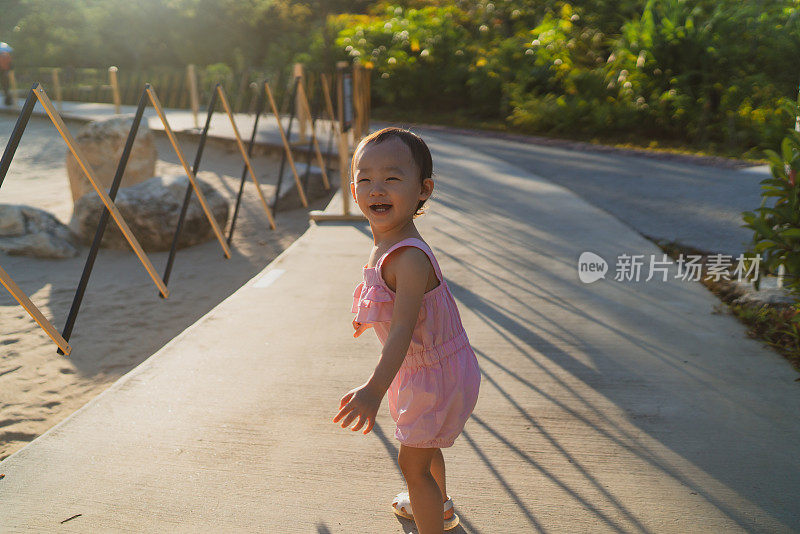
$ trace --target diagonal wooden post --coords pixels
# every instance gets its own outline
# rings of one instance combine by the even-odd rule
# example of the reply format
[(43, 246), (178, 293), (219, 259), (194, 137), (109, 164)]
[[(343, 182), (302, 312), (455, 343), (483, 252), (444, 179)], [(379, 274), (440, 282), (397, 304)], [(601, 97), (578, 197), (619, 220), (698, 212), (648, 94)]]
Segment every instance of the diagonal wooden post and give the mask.
[(308, 202), (295, 166), (289, 142), (284, 132), (279, 113), (277, 108), (268, 82), (265, 82), (265, 88), (267, 96), (276, 119), (278, 127), (289, 163), (293, 173), (295, 181), (301, 201), (304, 207), (308, 208)]
[(42, 87), (38, 83), (33, 86), (34, 93), (61, 135), (86, 176), (113, 218), (125, 238), (131, 246), (164, 298), (168, 297), (169, 291), (161, 278), (156, 272), (152, 264), (115, 205), (103, 188), (99, 186), (94, 176), (94, 172), (90, 166)]
[(260, 184), (252, 167), (250, 159), (242, 141), (226, 96), (221, 84), (217, 84), (216, 89), (218, 92), (220, 99), (232, 126), (237, 144), (251, 178), (256, 187), (258, 194), (268, 218), (272, 229), (276, 229), (276, 224), (271, 210), (263, 194)]
[(41, 312), (17, 285), (4, 269), (0, 268), (0, 282), (39, 325), (45, 332), (58, 346), (65, 355), (69, 355), (71, 351), (71, 347), (69, 344), (53, 326)]
[(150, 84), (146, 84), (146, 89), (151, 102), (155, 109), (164, 127), (171, 144), (182, 165), (199, 200), (209, 222), (223, 250), (225, 257), (230, 259), (231, 255), (230, 250), (200, 188), (193, 173), (186, 160), (174, 134), (168, 122), (162, 107), (155, 92)]

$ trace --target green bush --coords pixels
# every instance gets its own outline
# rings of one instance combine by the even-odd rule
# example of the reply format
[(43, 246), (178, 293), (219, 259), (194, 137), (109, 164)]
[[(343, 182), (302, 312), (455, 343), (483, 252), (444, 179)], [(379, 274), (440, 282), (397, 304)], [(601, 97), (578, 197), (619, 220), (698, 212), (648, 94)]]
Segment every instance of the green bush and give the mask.
[[(770, 149), (764, 151), (770, 162), (772, 177), (761, 180), (762, 198), (761, 206), (753, 211), (748, 211), (741, 213), (745, 222), (742, 226), (752, 229), (754, 233), (751, 254), (761, 254), (763, 270), (776, 274), (780, 265), (785, 268), (784, 285), (794, 294), (800, 296), (800, 184), (796, 177), (800, 167), (800, 132), (790, 130), (780, 143), (780, 153)], [(784, 106), (785, 110), (793, 114), (800, 113), (800, 98), (797, 105)], [(768, 205), (770, 199), (775, 199), (772, 204)]]

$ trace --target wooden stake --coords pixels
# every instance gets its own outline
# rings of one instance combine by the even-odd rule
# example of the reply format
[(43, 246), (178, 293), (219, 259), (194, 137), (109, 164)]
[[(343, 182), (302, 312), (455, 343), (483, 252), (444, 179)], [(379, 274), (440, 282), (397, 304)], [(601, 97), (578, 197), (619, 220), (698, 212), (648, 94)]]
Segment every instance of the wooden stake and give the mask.
[(343, 215), (350, 215), (350, 190), (349, 183), (350, 165), (349, 161), (350, 157), (349, 152), (350, 150), (348, 141), (347, 132), (343, 132), (344, 118), (344, 97), (343, 78), (344, 70), (347, 66), (347, 62), (337, 62), (337, 71), (338, 122), (339, 140), (339, 169), (343, 210)]
[(295, 181), (303, 206), (307, 208), (308, 204), (304, 190), (295, 166), (290, 145), (283, 128), (277, 106), (276, 105), (268, 82), (265, 82), (265, 87), (266, 93), (278, 125), (279, 130), (289, 163), (293, 173)]
[(71, 347), (69, 344), (53, 326), (50, 322), (24, 293), (2, 267), (0, 267), (0, 281), (17, 301), (29, 314), (45, 332), (58, 346), (65, 355), (69, 355), (71, 351)]
[(370, 131), (371, 113), (371, 90), (372, 66), (364, 66), (364, 72), (363, 87), (364, 103), (363, 107), (364, 111), (364, 121), (362, 127), (362, 131), (365, 135), (369, 135)]
[[(298, 143), (305, 143), (306, 139), (307, 117), (301, 103), (296, 100), (295, 107), (295, 114), (299, 122)], [(295, 63), (293, 72), (294, 78), (300, 78), (298, 81), (298, 86), (303, 87), (305, 80), (303, 64), (301, 63)]]
[(59, 76), (59, 68), (54, 68), (52, 71), (52, 77), (57, 103), (58, 112), (62, 112), (62, 93)]
[(194, 127), (199, 128), (198, 116), (199, 108), (199, 104), (197, 82), (195, 67), (192, 63), (187, 66), (187, 76), (190, 95), (191, 108), (193, 113)]
[(152, 264), (115, 205), (106, 192), (104, 188), (99, 186), (94, 176), (94, 172), (84, 157), (75, 141), (66, 127), (41, 85), (35, 84), (34, 89), (37, 98), (44, 108), (61, 135), (89, 181), (110, 213), (125, 238), (131, 246), (164, 298), (168, 298), (169, 292), (161, 277), (156, 272)]
[(362, 106), (363, 101), (361, 97), (362, 85), (361, 77), (362, 70), (359, 63), (355, 63), (352, 69), (354, 118), (352, 126), (353, 131), (354, 145), (357, 145), (362, 136), (361, 131), (361, 125), (363, 113)]
[(199, 186), (196, 181), (194, 174), (188, 164), (179, 146), (176, 138), (169, 124), (156, 94), (152, 87), (148, 84), (146, 88), (149, 98), (163, 124), (166, 133), (186, 173), (210, 224), (222, 248), (226, 258), (230, 258), (231, 254), (230, 250)]
[(121, 110), (121, 101), (117, 77), (118, 68), (115, 66), (113, 66), (108, 68), (110, 84), (112, 89), (112, 96), (116, 114), (120, 114)]
[(272, 229), (276, 229), (276, 224), (271, 210), (264, 196), (259, 182), (253, 169), (245, 147), (242, 141), (226, 96), (221, 84), (217, 84), (218, 93), (232, 126), (235, 136), (236, 141), (249, 173), (256, 187), (258, 194), (268, 218)]

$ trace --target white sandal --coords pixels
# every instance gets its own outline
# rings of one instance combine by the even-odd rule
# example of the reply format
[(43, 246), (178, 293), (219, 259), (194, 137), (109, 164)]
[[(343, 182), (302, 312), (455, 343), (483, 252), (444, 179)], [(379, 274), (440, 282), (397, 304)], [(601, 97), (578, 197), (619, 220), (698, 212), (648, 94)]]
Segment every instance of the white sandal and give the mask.
[[(397, 494), (392, 502), (392, 507), (395, 514), (406, 519), (414, 520), (408, 491)], [(453, 515), (449, 518), (444, 518), (444, 530), (449, 530), (455, 528), (459, 523), (459, 519), (453, 510)], [(444, 503), (444, 514), (453, 509), (453, 504), (452, 499), (448, 498)]]

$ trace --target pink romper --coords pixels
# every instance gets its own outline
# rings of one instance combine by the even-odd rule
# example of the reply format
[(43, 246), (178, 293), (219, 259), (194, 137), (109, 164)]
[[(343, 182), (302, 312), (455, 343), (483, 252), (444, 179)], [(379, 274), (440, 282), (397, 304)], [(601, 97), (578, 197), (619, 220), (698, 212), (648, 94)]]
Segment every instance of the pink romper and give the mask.
[(463, 327), (455, 301), (444, 279), (439, 266), (431, 250), (425, 242), (416, 238), (409, 238), (396, 243), (380, 257), (375, 267), (363, 267), (364, 280), (354, 289), (352, 311), (357, 314), (356, 322), (371, 323), (381, 344), (385, 345), (390, 329), (395, 294), (382, 279), (381, 268), (384, 259), (395, 249), (404, 246), (414, 246), (421, 249), (428, 255), (440, 282), (437, 287), (425, 293), (407, 354), (387, 393), (391, 416), (396, 424), (395, 436), (403, 445), (421, 448), (437, 448), (450, 447), (461, 432), (477, 401), (481, 377), (477, 360)]

